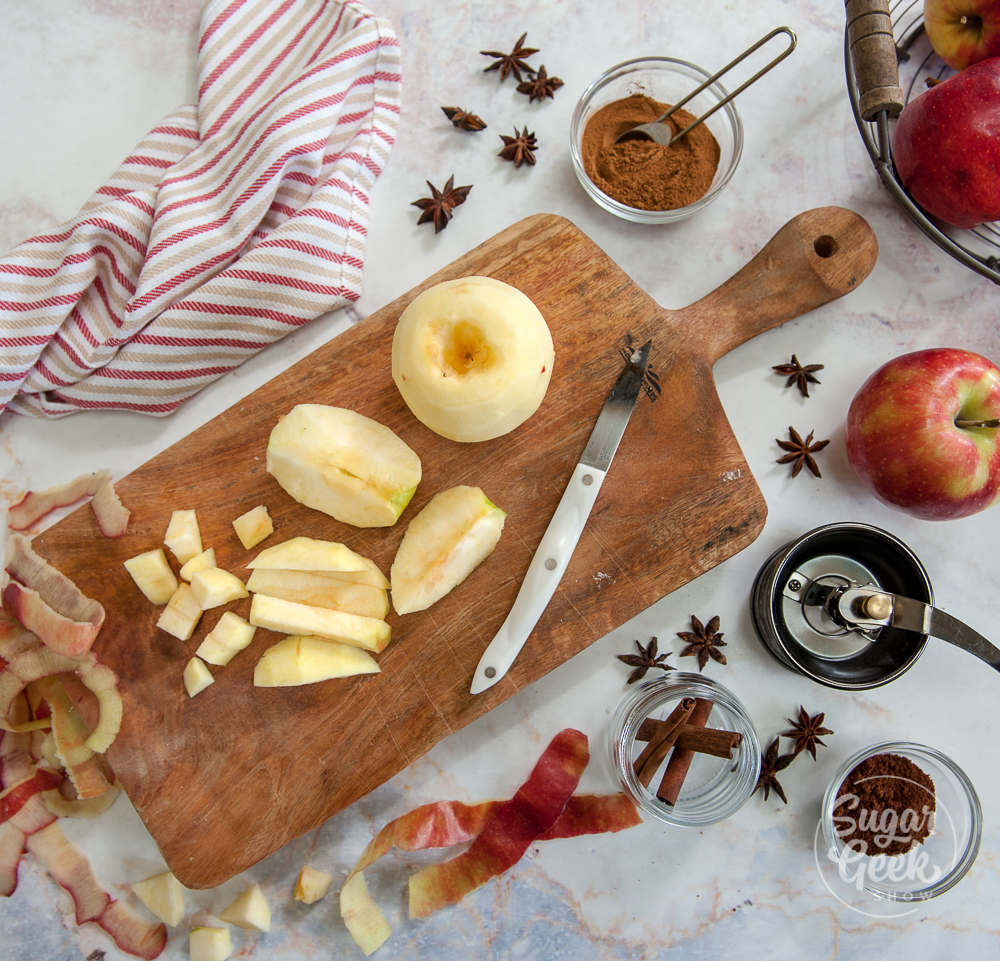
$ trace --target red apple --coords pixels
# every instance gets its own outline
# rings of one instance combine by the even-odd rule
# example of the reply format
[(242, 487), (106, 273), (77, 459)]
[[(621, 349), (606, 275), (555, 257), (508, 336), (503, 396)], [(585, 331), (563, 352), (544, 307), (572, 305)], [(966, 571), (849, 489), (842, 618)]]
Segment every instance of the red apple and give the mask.
[(924, 21), (926, 33), (935, 51), (946, 63), (957, 70), (961, 70), (984, 59), (1000, 55), (1000, 0), (924, 0)]
[(893, 158), (901, 181), (916, 202), (930, 214), (952, 225), (965, 228), (1000, 219), (1000, 56), (980, 62), (932, 87), (908, 103), (900, 115), (893, 136)]
[(943, 520), (970, 515), (988, 507), (1000, 497), (1000, 369), (987, 359), (964, 349), (939, 348), (918, 351), (897, 357), (879, 368), (862, 386), (852, 401), (848, 414), (846, 432), (848, 458), (858, 475), (881, 500), (924, 519)]

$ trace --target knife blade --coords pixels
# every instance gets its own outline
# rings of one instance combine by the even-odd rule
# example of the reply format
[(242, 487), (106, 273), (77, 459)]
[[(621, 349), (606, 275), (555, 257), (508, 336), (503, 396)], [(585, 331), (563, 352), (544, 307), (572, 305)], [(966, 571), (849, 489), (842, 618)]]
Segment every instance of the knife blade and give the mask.
[(617, 450), (642, 387), (649, 359), (651, 341), (647, 341), (643, 346), (633, 351), (604, 404), (585, 448), (533, 557), (509, 614), (481, 657), (473, 677), (470, 693), (477, 694), (489, 689), (507, 673), (551, 599), (566, 569), (588, 519), (612, 460)]

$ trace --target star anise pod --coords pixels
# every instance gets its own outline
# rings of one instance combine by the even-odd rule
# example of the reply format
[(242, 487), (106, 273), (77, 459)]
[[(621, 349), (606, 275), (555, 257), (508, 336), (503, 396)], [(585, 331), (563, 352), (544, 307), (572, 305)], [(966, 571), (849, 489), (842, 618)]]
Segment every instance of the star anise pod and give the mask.
[(476, 132), (486, 129), (486, 123), (477, 115), (473, 114), (458, 107), (446, 107), (442, 106), (442, 110), (447, 117), (456, 128)]
[(464, 203), (472, 186), (453, 187), (454, 174), (448, 180), (440, 192), (428, 180), (426, 183), (431, 192), (432, 197), (419, 199), (410, 204), (418, 207), (423, 211), (418, 220), (418, 225), (428, 222), (433, 221), (436, 233), (445, 228), (452, 217), (454, 208)]
[(551, 77), (547, 75), (546, 67), (542, 64), (533, 78), (518, 84), (516, 88), (518, 92), (529, 96), (529, 103), (535, 100), (541, 100), (547, 97), (551, 99), (554, 95), (554, 91), (563, 85), (563, 81), (557, 77)]
[(537, 148), (537, 142), (534, 133), (530, 133), (525, 126), (520, 132), (514, 127), (514, 136), (500, 135), (504, 146), (497, 155), (512, 162), (516, 167), (520, 167), (522, 163), (535, 164), (534, 152)]
[(788, 426), (790, 441), (776, 440), (777, 445), (787, 453), (775, 462), (779, 464), (793, 463), (791, 477), (798, 476), (804, 464), (818, 479), (822, 475), (812, 455), (824, 449), (829, 443), (828, 439), (813, 443), (814, 431), (810, 431), (804, 441), (801, 436), (793, 427)]
[(792, 354), (790, 363), (772, 366), (772, 370), (777, 373), (788, 378), (785, 385), (786, 389), (796, 383), (801, 394), (805, 397), (809, 398), (808, 383), (818, 384), (822, 383), (813, 375), (818, 371), (824, 369), (824, 364), (818, 364), (802, 365), (795, 354)]
[(528, 48), (522, 47), (526, 37), (526, 31), (516, 42), (513, 49), (510, 53), (504, 53), (500, 51), (487, 50), (479, 51), (483, 55), (495, 58), (495, 62), (484, 68), (484, 72), (499, 70), (500, 80), (502, 83), (511, 72), (520, 83), (522, 79), (521, 71), (523, 70), (532, 76), (536, 70), (523, 59), (538, 52), (538, 48)]
[(794, 755), (808, 751), (816, 761), (816, 745), (825, 746), (825, 742), (821, 739), (821, 735), (832, 735), (833, 731), (823, 726), (826, 713), (819, 713), (811, 717), (802, 705), (797, 720), (786, 719), (791, 726), (789, 730), (782, 732), (782, 736), (795, 739)]
[(722, 664), (727, 664), (726, 656), (717, 649), (727, 644), (720, 639), (725, 635), (718, 631), (721, 619), (717, 616), (713, 616), (707, 624), (703, 624), (696, 616), (691, 615), (692, 632), (678, 632), (678, 636), (688, 644), (681, 652), (679, 656), (690, 656), (697, 655), (699, 671), (703, 670), (711, 658)]
[(787, 804), (788, 800), (782, 787), (777, 779), (777, 774), (786, 768), (795, 758), (794, 754), (778, 755), (780, 738), (776, 736), (767, 748), (762, 759), (760, 773), (753, 794), (762, 789), (764, 801), (768, 799), (772, 790)]
[(658, 639), (654, 636), (645, 648), (638, 640), (634, 641), (639, 654), (630, 654), (616, 655), (619, 660), (635, 668), (628, 677), (627, 683), (631, 684), (643, 678), (648, 670), (657, 668), (666, 671), (674, 670), (674, 668), (665, 662), (670, 653), (658, 654)]

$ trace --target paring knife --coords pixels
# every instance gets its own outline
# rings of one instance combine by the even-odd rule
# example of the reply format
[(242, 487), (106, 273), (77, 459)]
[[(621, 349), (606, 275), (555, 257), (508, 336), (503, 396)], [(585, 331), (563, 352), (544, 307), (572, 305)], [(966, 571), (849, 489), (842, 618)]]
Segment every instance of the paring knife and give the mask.
[(643, 346), (633, 352), (604, 404), (592, 433), (530, 564), (510, 612), (478, 663), (470, 690), (470, 694), (478, 694), (490, 688), (507, 673), (552, 597), (566, 569), (595, 502), (604, 479), (619, 445), (640, 392), (648, 364), (651, 341), (647, 341)]

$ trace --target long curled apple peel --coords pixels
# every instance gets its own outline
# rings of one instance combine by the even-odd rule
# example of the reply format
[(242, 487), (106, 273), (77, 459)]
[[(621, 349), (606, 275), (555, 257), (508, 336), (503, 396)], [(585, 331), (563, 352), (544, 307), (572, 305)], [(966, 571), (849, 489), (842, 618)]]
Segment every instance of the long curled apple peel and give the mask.
[[(538, 834), (538, 818), (530, 815), (514, 828), (515, 839), (503, 838), (508, 823), (521, 820), (520, 804), (539, 799), (548, 810), (559, 806), (558, 797), (571, 782), (575, 788), (573, 773), (580, 761), (581, 733), (565, 731), (554, 740), (523, 787), (511, 801), (490, 801), (471, 806), (454, 800), (421, 806), (387, 824), (371, 841), (348, 876), (340, 895), (342, 916), (354, 940), (368, 956), (382, 945), (391, 933), (391, 927), (367, 891), (362, 872), (393, 847), (408, 851), (447, 847), (480, 838), (488, 825), (493, 825), (478, 851), (502, 852), (499, 859), (513, 865), (526, 848), (522, 838), (533, 835), (528, 842), (603, 832), (615, 832), (641, 823), (635, 804), (626, 795), (570, 796), (553, 822)], [(454, 901), (436, 898), (433, 884), (424, 888), (425, 896), (418, 905), (434, 910)], [(460, 860), (476, 848), (475, 840), (467, 853), (440, 867), (451, 873), (466, 868), (469, 862)], [(477, 887), (469, 876), (465, 884), (452, 885), (449, 892), (460, 897)], [(488, 863), (496, 870), (500, 862), (491, 856)], [(483, 874), (483, 869), (474, 872), (475, 877)], [(518, 848), (522, 853), (511, 859)], [(585, 737), (581, 747), (586, 751)]]
[(67, 483), (40, 491), (30, 491), (8, 510), (8, 527), (14, 531), (23, 531), (55, 509), (68, 506), (86, 497), (92, 497), (91, 505), (102, 533), (108, 537), (118, 537), (125, 533), (130, 515), (119, 499), (108, 471), (102, 470), (95, 473), (82, 475)]

